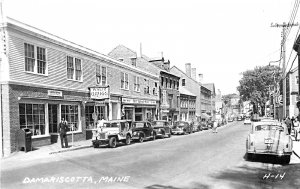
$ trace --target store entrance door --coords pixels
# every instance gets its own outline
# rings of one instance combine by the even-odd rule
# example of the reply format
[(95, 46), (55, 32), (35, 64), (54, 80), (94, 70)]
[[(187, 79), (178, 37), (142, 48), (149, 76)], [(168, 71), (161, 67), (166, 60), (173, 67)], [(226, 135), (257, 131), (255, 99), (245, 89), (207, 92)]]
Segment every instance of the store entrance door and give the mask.
[(48, 109), (49, 125), (49, 133), (56, 133), (60, 132), (58, 130), (58, 105), (56, 104), (48, 104)]

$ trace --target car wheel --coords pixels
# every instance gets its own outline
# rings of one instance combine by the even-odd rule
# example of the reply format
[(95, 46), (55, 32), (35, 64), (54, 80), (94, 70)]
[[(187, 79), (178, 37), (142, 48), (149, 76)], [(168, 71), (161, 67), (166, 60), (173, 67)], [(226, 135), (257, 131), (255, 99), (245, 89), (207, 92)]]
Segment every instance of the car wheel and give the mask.
[(141, 144), (144, 140), (144, 137), (145, 136), (141, 135), (139, 137), (139, 141)]
[(131, 139), (130, 135), (127, 135), (126, 138), (125, 144), (128, 145), (131, 143)]
[(168, 134), (168, 137), (171, 138), (171, 134)]
[(282, 157), (282, 161), (281, 161), (283, 165), (286, 165), (290, 163), (290, 155), (287, 155)]
[(115, 137), (111, 137), (109, 140), (109, 147), (114, 148), (116, 147), (117, 143), (117, 141)]
[(99, 148), (99, 143), (96, 143), (94, 144), (93, 145), (94, 148)]

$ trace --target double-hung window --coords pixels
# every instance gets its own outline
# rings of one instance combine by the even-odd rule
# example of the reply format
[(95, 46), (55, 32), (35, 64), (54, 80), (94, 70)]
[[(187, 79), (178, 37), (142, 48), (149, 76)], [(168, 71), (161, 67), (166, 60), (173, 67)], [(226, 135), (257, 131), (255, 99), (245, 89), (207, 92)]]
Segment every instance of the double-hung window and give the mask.
[(46, 75), (47, 68), (46, 55), (46, 49), (44, 48), (32, 45), (33, 44), (24, 43), (25, 65), (25, 71), (34, 73)]
[(134, 91), (139, 92), (140, 92), (140, 78), (136, 76), (134, 76)]
[(150, 94), (150, 81), (146, 79), (145, 80), (144, 78), (145, 82), (144, 94)]
[(128, 90), (129, 88), (128, 74), (123, 72), (121, 72), (121, 89), (125, 89)]
[(97, 84), (106, 85), (107, 83), (107, 68), (104, 66), (96, 65), (96, 80)]
[(82, 81), (82, 66), (81, 59), (75, 58), (71, 56), (67, 56), (67, 78), (72, 80), (81, 81)]

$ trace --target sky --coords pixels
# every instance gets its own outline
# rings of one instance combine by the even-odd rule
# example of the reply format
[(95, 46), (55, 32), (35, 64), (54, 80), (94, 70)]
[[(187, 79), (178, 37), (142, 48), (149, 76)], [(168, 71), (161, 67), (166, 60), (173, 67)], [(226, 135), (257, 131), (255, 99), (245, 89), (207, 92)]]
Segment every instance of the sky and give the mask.
[[(270, 61), (275, 61), (280, 58), (281, 28), (271, 27), (271, 23), (288, 23), (296, 0), (173, 0), (40, 0), (2, 0), (4, 12), (7, 16), (55, 35), (107, 55), (115, 46), (122, 44), (140, 54), (140, 43), (143, 54), (149, 57), (157, 57), (163, 54), (164, 58), (171, 61), (171, 66), (175, 66), (185, 71), (185, 63), (191, 63), (192, 67), (197, 69), (197, 74), (203, 74), (203, 83), (215, 83), (215, 88), (221, 90), (222, 95), (233, 93), (237, 93), (237, 87), (244, 71), (260, 66), (268, 65)], [(287, 66), (289, 68), (296, 53), (291, 51), (299, 26), (294, 26), (291, 31), (286, 42), (286, 53), (287, 61), (292, 52), (291, 59)], [(294, 20), (300, 24), (300, 12)]]

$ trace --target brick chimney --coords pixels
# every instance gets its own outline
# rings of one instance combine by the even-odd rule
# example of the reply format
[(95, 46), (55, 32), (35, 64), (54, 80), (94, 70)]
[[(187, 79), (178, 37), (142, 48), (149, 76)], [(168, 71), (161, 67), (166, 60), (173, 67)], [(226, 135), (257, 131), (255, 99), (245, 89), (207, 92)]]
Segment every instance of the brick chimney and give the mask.
[(192, 80), (193, 78), (196, 82), (196, 68), (192, 68), (191, 70), (191, 74)]
[(186, 63), (185, 66), (187, 76), (191, 77), (191, 63)]

